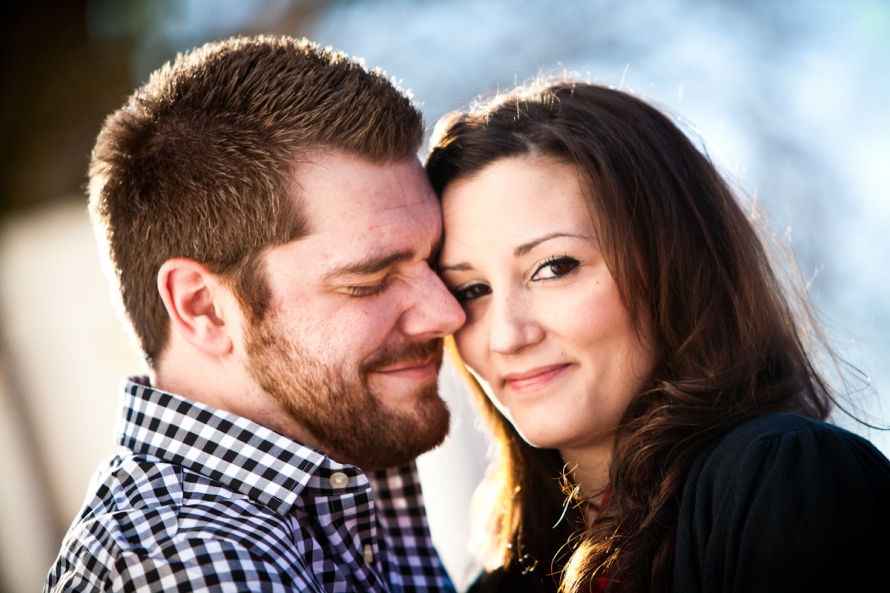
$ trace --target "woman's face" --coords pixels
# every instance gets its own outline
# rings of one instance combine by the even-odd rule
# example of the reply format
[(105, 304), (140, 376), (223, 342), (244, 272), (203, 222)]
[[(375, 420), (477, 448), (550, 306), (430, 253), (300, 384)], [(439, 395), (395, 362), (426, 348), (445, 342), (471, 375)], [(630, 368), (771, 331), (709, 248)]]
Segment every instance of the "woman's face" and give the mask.
[(481, 378), (495, 404), (531, 445), (568, 451), (611, 446), (615, 430), (631, 399), (636, 395), (654, 363), (648, 338), (641, 343), (603, 258), (575, 167), (549, 159), (527, 157), (500, 160), (473, 177), (448, 184), (442, 196), (446, 240), (440, 259), (441, 276), (465, 309), (467, 322), (454, 336), (461, 356), (474, 373)]

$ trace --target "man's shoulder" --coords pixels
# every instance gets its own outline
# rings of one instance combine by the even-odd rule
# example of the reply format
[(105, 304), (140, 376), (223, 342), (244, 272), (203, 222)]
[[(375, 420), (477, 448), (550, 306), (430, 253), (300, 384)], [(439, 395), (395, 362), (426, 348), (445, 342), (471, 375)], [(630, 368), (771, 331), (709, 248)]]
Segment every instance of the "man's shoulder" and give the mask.
[[(176, 464), (165, 462), (151, 455), (127, 453), (111, 458), (100, 467), (83, 510), (76, 523), (88, 528), (90, 524), (98, 523), (116, 532), (123, 548), (134, 544), (133, 535), (138, 535), (136, 546), (145, 547), (151, 541), (159, 542), (179, 536), (212, 535), (224, 539), (232, 539), (249, 546), (253, 542), (260, 543), (268, 539), (270, 529), (287, 528), (288, 523), (286, 517), (219, 482)], [(234, 526), (247, 522), (255, 526), (255, 530), (245, 531)], [(151, 528), (148, 532), (139, 528), (136, 524), (150, 520)]]
[(294, 547), (294, 524), (284, 516), (221, 483), (176, 464), (165, 462), (154, 456), (128, 452), (116, 456), (102, 463), (94, 478), (83, 508), (65, 538), (60, 554), (46, 585), (51, 590), (72, 590), (61, 582), (66, 579), (94, 588), (104, 589), (116, 579), (145, 581), (147, 566), (162, 581), (166, 570), (174, 580), (187, 573), (189, 582), (233, 578), (232, 570), (255, 577), (260, 585), (288, 580), (288, 568), (299, 564)]

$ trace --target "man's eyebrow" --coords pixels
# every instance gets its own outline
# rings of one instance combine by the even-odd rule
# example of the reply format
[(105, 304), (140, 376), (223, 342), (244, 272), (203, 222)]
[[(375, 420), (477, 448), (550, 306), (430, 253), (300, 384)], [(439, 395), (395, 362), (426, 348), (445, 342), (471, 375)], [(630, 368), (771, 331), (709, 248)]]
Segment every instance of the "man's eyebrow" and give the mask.
[(567, 233), (554, 232), (556, 233), (550, 233), (527, 243), (520, 245), (514, 249), (514, 256), (519, 257), (526, 254), (540, 244), (555, 238), (566, 237), (587, 240), (592, 239), (589, 236)]
[(437, 266), (437, 272), (448, 271), (470, 271), (474, 269), (469, 263), (464, 262), (449, 266)]
[(328, 279), (339, 276), (352, 275), (371, 275), (382, 271), (397, 263), (408, 261), (414, 258), (414, 252), (408, 250), (404, 251), (400, 251), (380, 256), (369, 256), (356, 262), (352, 262), (338, 267), (333, 270), (326, 275)]

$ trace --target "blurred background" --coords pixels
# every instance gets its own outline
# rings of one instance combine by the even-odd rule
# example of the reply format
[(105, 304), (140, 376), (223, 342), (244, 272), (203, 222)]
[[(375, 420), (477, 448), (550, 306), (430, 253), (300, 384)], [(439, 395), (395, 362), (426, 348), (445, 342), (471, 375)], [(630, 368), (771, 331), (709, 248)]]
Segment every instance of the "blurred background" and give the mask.
[[(102, 122), (150, 72), (188, 48), (235, 34), (271, 33), (305, 36), (377, 65), (414, 93), (430, 128), (443, 113), (540, 73), (568, 73), (631, 90), (669, 110), (749, 200), (757, 199), (777, 233), (792, 244), (801, 273), (835, 350), (849, 363), (847, 409), (864, 422), (884, 427), (890, 422), (886, 393), (890, 385), (890, 121), (890, 3), (885, 0), (746, 0), (561, 0), (35, 0), (7, 3), (0, 21), (0, 352), (0, 592), (38, 591), (99, 460), (115, 452), (112, 437), (118, 379), (144, 370), (114, 315), (87, 217), (83, 188), (90, 149)], [(487, 441), (452, 369), (446, 368), (440, 381), (456, 418), (452, 435), (441, 448), (421, 458), (420, 465), (434, 538), (457, 585), (463, 588), (475, 571), (469, 552), (468, 500), (487, 463)], [(890, 455), (890, 433), (873, 430), (838, 412), (834, 420), (871, 439)]]

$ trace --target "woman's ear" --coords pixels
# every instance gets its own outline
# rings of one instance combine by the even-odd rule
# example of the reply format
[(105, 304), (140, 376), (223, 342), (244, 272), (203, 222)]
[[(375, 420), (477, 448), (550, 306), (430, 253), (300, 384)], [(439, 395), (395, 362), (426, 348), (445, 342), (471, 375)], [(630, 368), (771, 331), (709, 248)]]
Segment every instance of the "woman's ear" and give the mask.
[(182, 337), (185, 341), (206, 354), (213, 356), (225, 355), (232, 350), (231, 324), (234, 320), (226, 318), (231, 316), (225, 306), (230, 301), (224, 293), (230, 289), (220, 283), (218, 278), (203, 265), (187, 258), (173, 258), (163, 263), (158, 272), (157, 281), (158, 289), (171, 321), (171, 329)]

